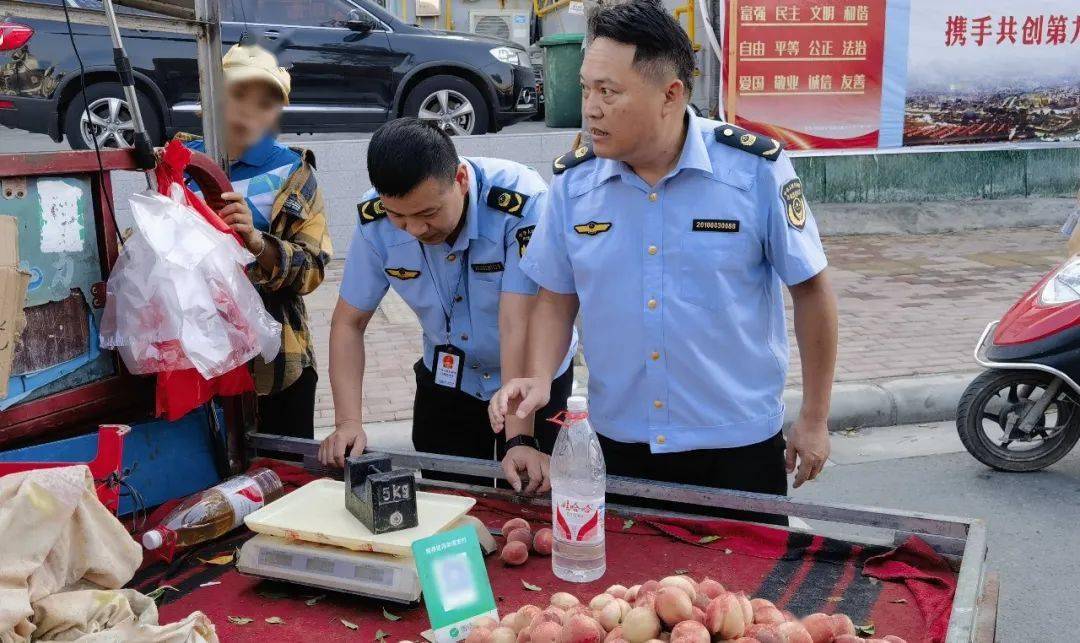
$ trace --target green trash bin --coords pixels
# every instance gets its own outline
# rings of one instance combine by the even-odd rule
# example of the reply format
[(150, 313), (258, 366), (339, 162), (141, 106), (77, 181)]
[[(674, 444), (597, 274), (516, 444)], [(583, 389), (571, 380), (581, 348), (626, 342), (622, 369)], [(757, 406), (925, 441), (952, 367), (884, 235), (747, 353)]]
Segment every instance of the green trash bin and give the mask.
[(582, 45), (585, 35), (577, 33), (547, 35), (540, 39), (538, 44), (544, 49), (544, 78), (545, 124), (549, 127), (581, 127), (581, 93), (579, 76), (583, 57)]

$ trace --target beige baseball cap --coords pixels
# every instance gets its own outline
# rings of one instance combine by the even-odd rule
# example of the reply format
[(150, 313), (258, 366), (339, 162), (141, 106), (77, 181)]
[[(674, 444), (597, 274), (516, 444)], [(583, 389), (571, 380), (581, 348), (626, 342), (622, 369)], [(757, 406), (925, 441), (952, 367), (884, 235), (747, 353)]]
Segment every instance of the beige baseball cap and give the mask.
[(238, 44), (229, 49), (223, 58), (223, 66), (224, 78), (226, 83), (260, 80), (269, 84), (278, 89), (281, 93), (284, 103), (288, 106), (291, 87), (291, 77), (287, 70), (278, 66), (278, 61), (274, 55), (265, 49), (257, 45), (242, 45)]

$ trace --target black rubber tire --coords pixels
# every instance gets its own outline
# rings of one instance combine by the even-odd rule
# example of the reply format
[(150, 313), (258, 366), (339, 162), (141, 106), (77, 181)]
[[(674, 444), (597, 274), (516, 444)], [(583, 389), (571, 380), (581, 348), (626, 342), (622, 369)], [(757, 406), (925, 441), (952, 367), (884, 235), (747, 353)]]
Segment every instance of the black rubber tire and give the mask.
[(441, 90), (453, 90), (463, 95), (472, 104), (475, 116), (473, 130), (470, 135), (479, 135), (488, 133), (490, 129), (490, 111), (491, 107), (478, 89), (466, 79), (456, 76), (443, 74), (430, 77), (419, 82), (409, 93), (404, 103), (403, 112), (404, 116), (417, 117), (422, 103), (430, 95)]
[(1027, 472), (1041, 470), (1054, 464), (1070, 452), (1080, 438), (1080, 412), (1074, 412), (1069, 425), (1057, 436), (1052, 439), (1057, 442), (1049, 450), (1037, 457), (1017, 457), (1021, 454), (1007, 456), (990, 444), (982, 426), (983, 413), (988, 401), (1016, 380), (1025, 380), (1029, 382), (1033, 379), (1048, 384), (1054, 376), (1039, 371), (993, 370), (982, 372), (967, 388), (958, 403), (956, 425), (960, 439), (969, 453), (982, 463), (997, 470), (1011, 472)]
[[(80, 150), (93, 149), (93, 145), (88, 145), (83, 139), (80, 125), (80, 121), (84, 105), (91, 104), (102, 98), (117, 98), (126, 101), (122, 86), (115, 82), (100, 82), (86, 86), (86, 103), (84, 103), (81, 88), (76, 89), (75, 94), (66, 106), (63, 121), (63, 133), (72, 149)], [(148, 135), (153, 145), (158, 146), (164, 144), (164, 130), (158, 110), (153, 101), (141, 90), (136, 89), (141, 112)]]

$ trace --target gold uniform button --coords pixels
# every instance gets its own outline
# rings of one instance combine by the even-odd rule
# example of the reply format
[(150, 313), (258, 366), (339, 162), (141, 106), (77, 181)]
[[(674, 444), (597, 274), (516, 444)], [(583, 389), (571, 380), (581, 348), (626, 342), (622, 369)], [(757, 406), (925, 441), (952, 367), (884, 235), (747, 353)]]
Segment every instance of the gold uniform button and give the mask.
[(667, 438), (663, 435), (659, 435), (656, 439), (657, 444), (665, 444)]
[(650, 245), (648, 248), (648, 253), (651, 255), (656, 255), (658, 251), (658, 247), (654, 245)]
[(655, 408), (659, 409), (663, 407), (663, 402), (659, 400), (655, 400), (653, 404)]
[(658, 199), (658, 194), (654, 192), (648, 195), (648, 199), (652, 202), (656, 202)]
[(649, 309), (655, 309), (657, 306), (657, 302), (655, 299), (652, 299), (648, 300), (647, 305)]
[(653, 351), (650, 356), (653, 361), (657, 361), (660, 357), (660, 353)]
[(452, 253), (447, 256), (447, 260), (451, 262), (455, 261), (457, 257), (456, 258), (456, 254)]

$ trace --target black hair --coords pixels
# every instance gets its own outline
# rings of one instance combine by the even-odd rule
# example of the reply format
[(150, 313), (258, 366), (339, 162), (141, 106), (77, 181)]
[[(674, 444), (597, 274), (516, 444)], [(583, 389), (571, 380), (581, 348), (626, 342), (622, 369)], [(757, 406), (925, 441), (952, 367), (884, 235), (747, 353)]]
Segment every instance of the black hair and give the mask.
[(635, 46), (634, 65), (642, 73), (660, 79), (673, 72), (686, 88), (687, 100), (691, 92), (694, 67), (694, 52), (688, 36), (681, 26), (658, 0), (631, 0), (624, 2), (600, 7), (590, 17), (588, 27), (591, 40), (603, 37), (622, 43)]
[(368, 173), (372, 185), (380, 195), (395, 197), (403, 196), (430, 177), (451, 183), (460, 161), (453, 143), (448, 134), (441, 128), (415, 118), (399, 118), (383, 124), (373, 135), (368, 145), (367, 156)]

